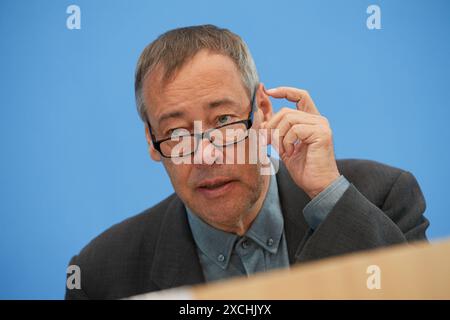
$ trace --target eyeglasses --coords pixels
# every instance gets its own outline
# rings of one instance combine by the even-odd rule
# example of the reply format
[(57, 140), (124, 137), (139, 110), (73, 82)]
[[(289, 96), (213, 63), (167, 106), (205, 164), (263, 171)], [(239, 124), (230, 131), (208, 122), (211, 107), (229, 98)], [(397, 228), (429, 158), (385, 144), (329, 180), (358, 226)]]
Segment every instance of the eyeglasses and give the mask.
[(256, 89), (251, 100), (251, 109), (247, 119), (225, 124), (208, 130), (201, 133), (196, 133), (175, 135), (157, 141), (151, 129), (150, 123), (147, 118), (147, 124), (154, 148), (165, 158), (178, 158), (192, 155), (196, 152), (200, 143), (203, 139), (207, 139), (211, 144), (218, 148), (220, 148), (236, 144), (244, 140), (248, 137), (250, 129), (253, 123), (253, 118), (256, 107), (256, 102), (255, 98), (256, 94)]

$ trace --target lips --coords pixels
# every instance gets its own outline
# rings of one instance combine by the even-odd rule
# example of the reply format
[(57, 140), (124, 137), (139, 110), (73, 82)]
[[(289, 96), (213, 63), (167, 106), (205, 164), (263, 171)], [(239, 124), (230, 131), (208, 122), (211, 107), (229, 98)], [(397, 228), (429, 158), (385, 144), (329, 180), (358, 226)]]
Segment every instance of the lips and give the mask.
[(221, 178), (217, 179), (214, 179), (206, 180), (200, 183), (198, 187), (201, 188), (213, 189), (224, 185), (234, 180), (229, 179), (226, 179)]
[(197, 190), (207, 198), (215, 198), (224, 195), (231, 190), (237, 181), (232, 179), (226, 178), (216, 178), (212, 179), (205, 180), (198, 184)]

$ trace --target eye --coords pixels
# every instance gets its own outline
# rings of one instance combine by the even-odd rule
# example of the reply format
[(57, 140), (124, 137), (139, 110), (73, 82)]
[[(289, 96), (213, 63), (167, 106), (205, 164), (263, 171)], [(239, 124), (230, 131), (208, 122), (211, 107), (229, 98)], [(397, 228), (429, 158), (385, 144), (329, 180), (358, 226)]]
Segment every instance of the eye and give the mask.
[(219, 125), (223, 125), (227, 123), (231, 122), (232, 115), (231, 117), (231, 115), (222, 115), (217, 118), (217, 121)]
[(183, 128), (174, 128), (166, 131), (165, 135), (169, 137), (174, 137), (181, 136), (189, 134), (189, 131), (187, 129)]

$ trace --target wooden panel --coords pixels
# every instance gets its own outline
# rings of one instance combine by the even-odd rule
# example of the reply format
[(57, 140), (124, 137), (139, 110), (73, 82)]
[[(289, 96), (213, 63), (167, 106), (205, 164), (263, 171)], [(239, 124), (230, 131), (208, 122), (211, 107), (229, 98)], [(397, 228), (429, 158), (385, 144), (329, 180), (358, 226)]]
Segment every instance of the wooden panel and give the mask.
[[(277, 271), (259, 274), (248, 278), (239, 278), (193, 287), (189, 291), (193, 299), (450, 299), (450, 240), (433, 244), (419, 243), (392, 247), (338, 257), (296, 266), (289, 270)], [(374, 273), (368, 274), (368, 267), (373, 265), (379, 266), (381, 289), (368, 289), (367, 283), (369, 276), (373, 281)]]

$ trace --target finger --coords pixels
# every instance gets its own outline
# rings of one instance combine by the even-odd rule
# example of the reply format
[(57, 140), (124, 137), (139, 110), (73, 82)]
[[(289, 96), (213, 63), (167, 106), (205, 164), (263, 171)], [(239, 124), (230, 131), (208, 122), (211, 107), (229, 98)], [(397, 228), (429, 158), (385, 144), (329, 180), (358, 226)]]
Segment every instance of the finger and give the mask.
[(293, 126), (297, 124), (316, 125), (322, 126), (327, 125), (327, 121), (324, 117), (320, 116), (312, 115), (302, 111), (294, 110), (288, 108), (284, 108), (278, 113), (269, 121), (261, 123), (261, 128), (263, 128), (266, 134), (268, 143), (275, 147), (276, 151), (281, 155), (286, 151), (286, 147), (282, 143), (284, 137), (287, 133)]
[(307, 124), (311, 125), (320, 124), (317, 119), (312, 119), (307, 117), (304, 119), (302, 114), (297, 111), (296, 110), (294, 114), (290, 113), (285, 115), (280, 121), (276, 127), (267, 129), (270, 142), (275, 148), (280, 155), (281, 156), (286, 151), (284, 146), (282, 142), (286, 133), (290, 130), (293, 125), (298, 124)]
[(275, 128), (279, 130), (279, 135), (283, 137), (290, 129), (293, 125), (298, 124), (307, 124), (311, 125), (320, 124), (320, 120), (313, 117), (310, 117), (309, 114), (303, 113), (299, 113), (297, 110), (295, 113), (291, 113), (285, 114), (285, 116), (281, 118), (281, 120), (276, 124)]
[(293, 153), (298, 143), (303, 143), (315, 134), (317, 134), (320, 129), (318, 125), (298, 124), (292, 126), (290, 130), (287, 132), (282, 141), (282, 144), (287, 156), (291, 156)]
[(320, 117), (301, 111), (288, 108), (282, 108), (279, 112), (274, 115), (271, 119), (267, 121), (263, 124), (264, 128), (273, 128), (278, 127), (280, 122), (283, 118), (288, 117), (291, 119), (295, 118), (294, 117), (298, 118), (298, 122), (302, 121), (303, 118), (303, 122), (312, 124), (317, 123), (320, 121)]
[(300, 89), (291, 87), (280, 87), (276, 88), (270, 89), (264, 91), (270, 96), (277, 98), (283, 98), (296, 103), (297, 109), (313, 114), (320, 114), (308, 92), (305, 90)]
[(261, 127), (264, 128), (270, 128), (272, 127), (279, 122), (281, 117), (285, 115), (286, 113), (290, 113), (295, 112), (295, 110), (290, 108), (284, 107), (285, 108), (281, 108), (281, 110), (276, 113), (270, 119), (266, 121), (261, 123)]
[(272, 97), (281, 99), (282, 98), (286, 99), (292, 102), (296, 102), (308, 93), (306, 91), (301, 89), (290, 87), (281, 86), (281, 87), (274, 88), (265, 90), (266, 93)]

